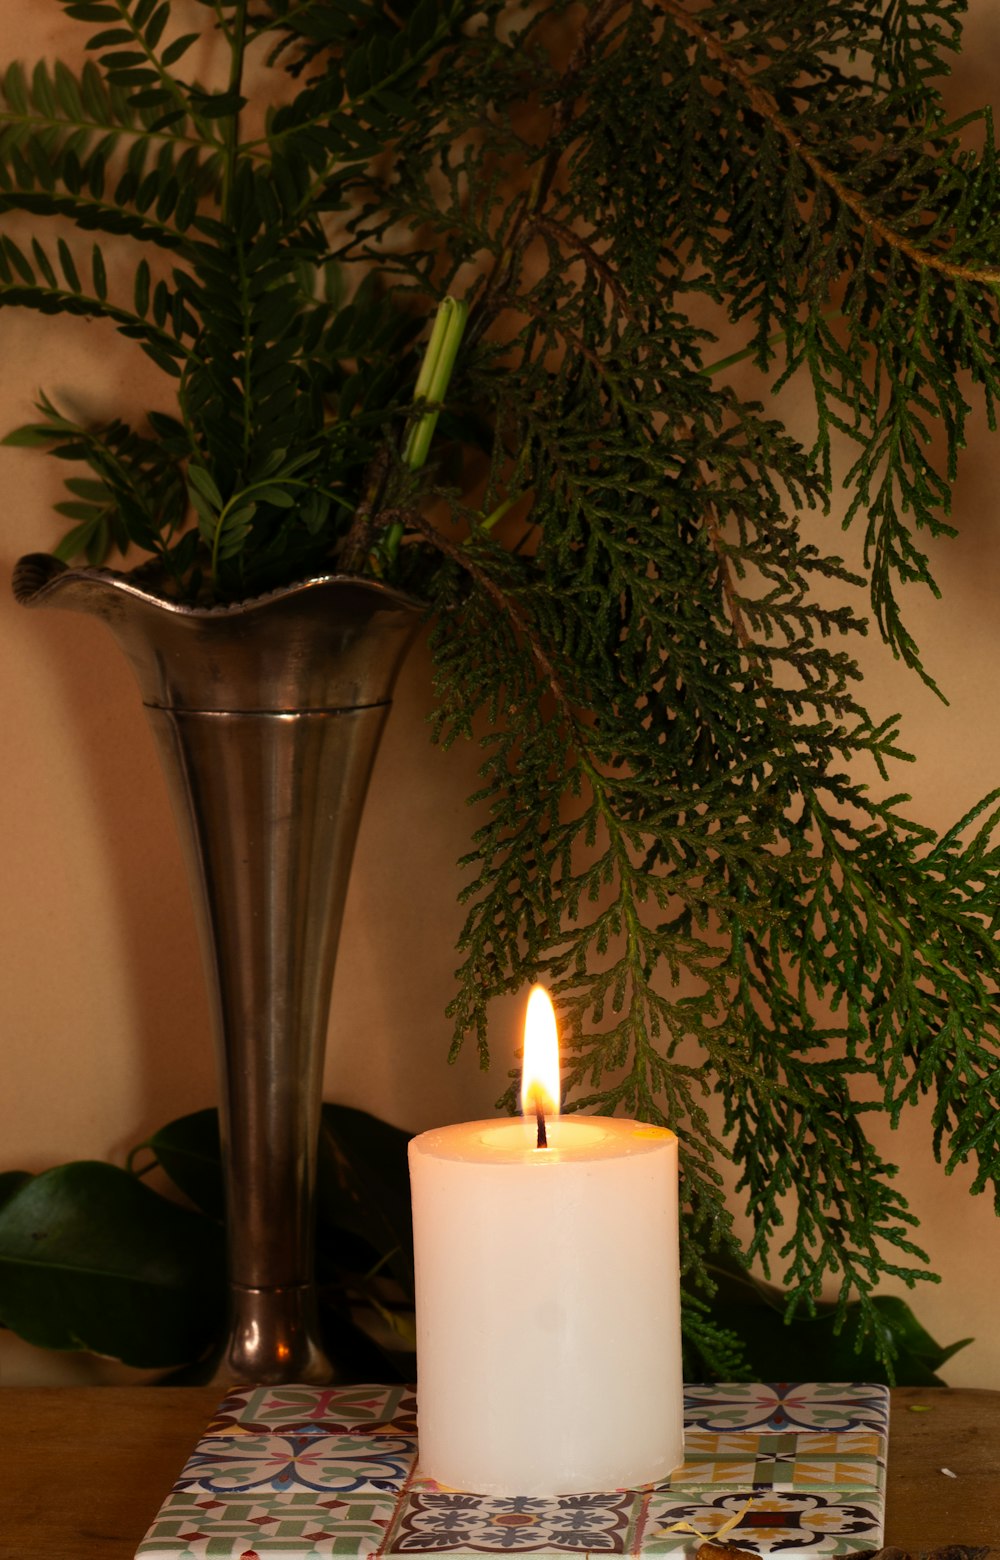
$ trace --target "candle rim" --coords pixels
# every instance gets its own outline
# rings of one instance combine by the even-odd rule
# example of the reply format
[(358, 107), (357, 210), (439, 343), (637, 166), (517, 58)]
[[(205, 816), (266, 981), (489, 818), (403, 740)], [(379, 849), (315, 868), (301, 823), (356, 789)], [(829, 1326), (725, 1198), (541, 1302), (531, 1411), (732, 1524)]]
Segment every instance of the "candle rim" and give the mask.
[[(488, 1165), (510, 1163), (534, 1165), (543, 1168), (554, 1165), (585, 1167), (601, 1160), (649, 1155), (679, 1140), (672, 1129), (618, 1117), (571, 1113), (549, 1119), (550, 1148), (540, 1151), (534, 1147), (535, 1119), (518, 1115), (447, 1124), (430, 1129), (410, 1139), (410, 1153)], [(578, 1129), (590, 1126), (605, 1128), (604, 1136), (584, 1142), (564, 1141), (567, 1135), (572, 1141)], [(509, 1143), (483, 1142), (484, 1133), (504, 1133), (512, 1139)]]

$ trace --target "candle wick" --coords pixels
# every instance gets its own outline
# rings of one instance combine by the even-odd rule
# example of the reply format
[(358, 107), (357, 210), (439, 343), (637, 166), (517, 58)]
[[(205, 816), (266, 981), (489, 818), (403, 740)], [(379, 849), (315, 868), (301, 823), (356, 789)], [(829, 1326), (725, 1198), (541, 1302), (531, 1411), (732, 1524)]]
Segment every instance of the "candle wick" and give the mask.
[(535, 1109), (537, 1128), (537, 1135), (536, 1148), (541, 1149), (548, 1147), (546, 1121), (541, 1103), (536, 1097)]

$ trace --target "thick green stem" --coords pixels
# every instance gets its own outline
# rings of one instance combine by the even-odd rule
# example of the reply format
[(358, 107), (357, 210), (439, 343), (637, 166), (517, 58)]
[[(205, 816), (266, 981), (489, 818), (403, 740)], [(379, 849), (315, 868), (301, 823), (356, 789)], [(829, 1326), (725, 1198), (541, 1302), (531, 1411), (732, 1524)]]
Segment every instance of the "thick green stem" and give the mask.
[(415, 388), (414, 403), (418, 409), (423, 405), (428, 409), (420, 411), (407, 430), (402, 455), (403, 462), (411, 470), (419, 470), (426, 461), (440, 409), (448, 388), (464, 330), (468, 311), (466, 303), (447, 296), (440, 305)]

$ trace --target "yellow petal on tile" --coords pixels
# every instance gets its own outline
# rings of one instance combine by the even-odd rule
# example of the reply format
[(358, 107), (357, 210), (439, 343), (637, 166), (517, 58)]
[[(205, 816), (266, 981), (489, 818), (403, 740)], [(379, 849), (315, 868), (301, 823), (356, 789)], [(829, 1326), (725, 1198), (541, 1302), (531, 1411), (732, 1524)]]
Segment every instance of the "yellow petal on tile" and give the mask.
[(735, 1514), (728, 1519), (716, 1532), (713, 1536), (718, 1539), (727, 1537), (741, 1522), (753, 1504), (753, 1499), (748, 1499), (744, 1506)]
[(742, 1508), (710, 1533), (703, 1532), (686, 1521), (680, 1521), (662, 1529), (661, 1533), (680, 1532), (689, 1532), (700, 1538), (717, 1540), (726, 1538), (741, 1522), (754, 1503), (753, 1499), (748, 1499)]

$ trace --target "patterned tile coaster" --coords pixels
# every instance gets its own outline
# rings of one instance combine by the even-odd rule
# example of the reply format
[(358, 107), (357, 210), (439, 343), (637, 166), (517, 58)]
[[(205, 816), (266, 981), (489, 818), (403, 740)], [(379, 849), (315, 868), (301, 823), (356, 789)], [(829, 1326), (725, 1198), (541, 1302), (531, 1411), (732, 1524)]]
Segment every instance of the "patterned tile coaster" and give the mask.
[(636, 1539), (647, 1497), (630, 1491), (566, 1496), (548, 1500), (529, 1497), (488, 1498), (442, 1489), (427, 1480), (418, 1479), (400, 1502), (382, 1554), (389, 1556), (442, 1554), (451, 1557), (521, 1552), (536, 1557), (569, 1554), (638, 1555)]
[(158, 1556), (165, 1560), (262, 1560), (266, 1557), (281, 1556), (286, 1560), (325, 1560), (332, 1556), (369, 1557), (376, 1555), (384, 1541), (398, 1495), (380, 1494), (320, 1497), (289, 1488), (283, 1491), (240, 1496), (228, 1495), (223, 1501), (216, 1494), (174, 1491), (164, 1503), (157, 1518), (137, 1551), (137, 1556)]
[(454, 1560), (516, 1552), (547, 1559), (565, 1554), (689, 1557), (704, 1537), (740, 1516), (729, 1537), (761, 1554), (784, 1560), (855, 1553), (881, 1545), (888, 1393), (882, 1386), (771, 1383), (686, 1388), (686, 1458), (669, 1483), (650, 1490), (607, 1492), (540, 1500), (523, 1497), (492, 1499), (445, 1489), (419, 1476), (416, 1467), (416, 1402), (411, 1389), (381, 1386), (321, 1389), (303, 1386), (236, 1388), (223, 1401), (136, 1554), (174, 1560), (334, 1560), (389, 1560), (406, 1555), (448, 1555)]

